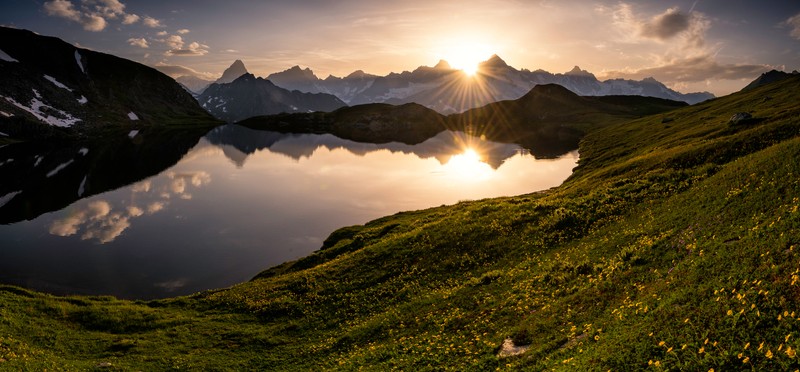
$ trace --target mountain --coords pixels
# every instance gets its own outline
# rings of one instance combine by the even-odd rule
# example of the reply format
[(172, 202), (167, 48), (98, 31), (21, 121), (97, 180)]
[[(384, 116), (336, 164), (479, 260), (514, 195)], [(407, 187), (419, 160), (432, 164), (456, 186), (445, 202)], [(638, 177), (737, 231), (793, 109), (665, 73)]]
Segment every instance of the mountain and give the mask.
[(331, 111), (347, 105), (334, 95), (319, 93), (304, 93), (296, 90), (290, 91), (274, 85), (271, 81), (246, 73), (230, 83), (215, 83), (209, 86), (197, 99), (206, 110), (219, 119), (231, 122), (239, 121), (253, 116), (275, 114), (285, 112), (298, 112)]
[(479, 64), (478, 73), (471, 77), (453, 68), (444, 60), (439, 61), (434, 67), (422, 66), (410, 72), (392, 73), (385, 76), (365, 75), (356, 83), (337, 78), (319, 80), (309, 68), (301, 69), (297, 66), (285, 71), (270, 76), (274, 83), (285, 88), (309, 92), (324, 92), (336, 95), (348, 104), (382, 103), (399, 104), (416, 102), (445, 114), (456, 113), (494, 102), (520, 98), (538, 84), (559, 84), (582, 96), (633, 95), (654, 97), (686, 102), (692, 104), (713, 98), (712, 94), (706, 92), (685, 94), (674, 91), (651, 77), (640, 81), (620, 79), (600, 81), (591, 73), (576, 66), (572, 70), (562, 74), (553, 74), (543, 70), (517, 70), (495, 54), (487, 60)]
[(461, 128), (477, 136), (481, 136), (494, 140), (515, 142), (530, 150), (536, 156), (545, 158), (554, 157), (576, 148), (586, 133), (612, 122), (665, 112), (686, 106), (686, 103), (659, 98), (638, 96), (580, 96), (558, 84), (541, 84), (535, 86), (526, 94), (518, 99), (496, 102), (458, 114), (448, 116), (449, 128)]
[(335, 95), (343, 101), (349, 104), (355, 96), (371, 86), (374, 80), (377, 76), (358, 70), (345, 77), (338, 77), (331, 75), (324, 79), (319, 79), (310, 68), (302, 69), (298, 66), (294, 66), (289, 69), (276, 73), (271, 74), (266, 78), (275, 84), (280, 87), (291, 90), (298, 90), (302, 92), (315, 93), (325, 93)]
[(235, 60), (223, 73), (221, 77), (213, 83), (220, 84), (224, 84), (232, 82), (241, 76), (248, 73), (247, 69), (241, 60)]
[[(574, 370), (734, 370), (779, 371), (798, 369), (800, 218), (800, 120), (800, 75), (768, 84), (669, 112), (672, 121), (665, 123), (662, 114), (613, 121), (591, 130), (580, 144), (581, 160), (571, 176), (558, 187), (530, 194), (469, 201), (395, 214), (333, 231), (314, 254), (267, 269), (246, 283), (175, 298), (152, 301), (124, 301), (109, 297), (55, 296), (12, 286), (0, 286), (0, 300), (3, 368), (8, 370), (93, 369), (167, 370), (190, 365), (196, 369), (289, 370), (343, 369), (348, 370), (507, 370), (511, 371)], [(551, 95), (553, 102), (575, 99), (555, 87), (528, 97), (530, 106)], [(743, 125), (730, 125), (732, 113), (747, 111), (760, 120)], [(465, 180), (452, 187), (469, 187), (472, 179), (465, 171)], [(99, 259), (96, 265), (111, 270), (114, 262)], [(599, 105), (628, 100), (618, 97)], [(319, 192), (330, 192), (320, 183)]]
[(191, 75), (184, 75), (174, 79), (179, 83), (187, 89), (194, 94), (201, 94), (209, 85), (214, 82), (207, 80)]
[(763, 73), (757, 78), (742, 89), (742, 91), (750, 90), (768, 84), (785, 79), (792, 76), (798, 75), (798, 71), (794, 71), (791, 73), (784, 72), (782, 71), (772, 70), (765, 73)]
[(20, 139), (60, 138), (88, 136), (115, 128), (122, 130), (152, 126), (191, 125), (215, 125), (216, 123), (176, 81), (152, 68), (114, 56), (76, 47), (57, 38), (42, 36), (26, 30), (0, 27), (0, 102), (0, 129), (8, 136)]
[(612, 121), (659, 113), (682, 107), (687, 103), (650, 97), (626, 96), (581, 97), (557, 84), (545, 84), (536, 86), (520, 99), (497, 102), (459, 114), (444, 116), (431, 109), (415, 103), (396, 105), (381, 103), (350, 106), (328, 113), (298, 113), (253, 117), (238, 123), (249, 128), (291, 133), (329, 133), (341, 138), (363, 142), (382, 143), (394, 141), (409, 144), (418, 144), (445, 130), (456, 130), (490, 140), (516, 143), (526, 148), (536, 157), (547, 158), (558, 156), (577, 148), (579, 142), (586, 132)]
[(319, 83), (321, 80), (308, 68), (302, 69), (298, 66), (293, 66), (291, 68), (278, 73), (274, 73), (267, 76), (267, 79), (280, 87), (291, 90), (298, 90), (302, 92), (315, 93), (321, 93), (323, 90)]

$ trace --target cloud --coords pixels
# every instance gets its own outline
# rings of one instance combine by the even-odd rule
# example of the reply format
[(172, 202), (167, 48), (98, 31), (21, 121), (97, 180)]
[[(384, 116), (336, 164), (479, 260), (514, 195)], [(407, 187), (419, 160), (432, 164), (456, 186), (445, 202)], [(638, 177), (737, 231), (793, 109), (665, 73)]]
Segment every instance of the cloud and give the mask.
[(147, 40), (143, 38), (131, 38), (126, 41), (132, 46), (137, 46), (141, 48), (148, 48), (149, 46)]
[(126, 13), (124, 4), (118, 0), (81, 0), (79, 10), (71, 0), (53, 0), (43, 3), (43, 9), (47, 15), (63, 18), (81, 24), (85, 30), (89, 31), (98, 32), (104, 30), (108, 24), (108, 20), (121, 19), (122, 24), (129, 25), (137, 22), (140, 18), (138, 15)]
[(170, 56), (201, 56), (209, 53), (209, 46), (195, 42), (191, 42), (186, 48), (173, 49), (166, 52), (165, 55)]
[(46, 13), (51, 16), (55, 16), (71, 20), (76, 22), (80, 22), (81, 18), (81, 13), (75, 10), (74, 6), (71, 1), (65, 0), (55, 0), (53, 1), (45, 2), (43, 6)]
[(88, 31), (98, 32), (104, 30), (107, 24), (106, 20), (102, 17), (95, 14), (85, 16), (82, 20), (83, 28)]
[(167, 31), (160, 31), (155, 34), (158, 36), (166, 36), (168, 34)]
[(670, 42), (676, 47), (682, 49), (695, 49), (705, 47), (705, 33), (710, 27), (710, 22), (705, 15), (699, 12), (684, 13), (675, 7), (667, 9), (663, 12), (649, 18), (643, 15), (634, 13), (632, 6), (621, 2), (613, 11), (609, 12), (607, 8), (601, 7), (595, 10), (602, 15), (610, 14), (612, 23), (618, 31), (619, 38), (623, 41), (629, 43), (641, 43), (655, 40), (661, 43)]
[(203, 79), (208, 80), (212, 80), (216, 79), (219, 75), (206, 72), (200, 72), (191, 68), (185, 66), (179, 65), (168, 65), (160, 62), (153, 66), (153, 67), (165, 74), (173, 78), (176, 78), (182, 76), (194, 76)]
[(800, 12), (784, 21), (782, 25), (791, 27), (790, 36), (800, 41)]
[(681, 12), (676, 8), (671, 8), (664, 12), (654, 17), (648, 22), (642, 24), (640, 31), (642, 36), (664, 40), (674, 37), (680, 33), (689, 29), (690, 25), (690, 16)]
[(155, 28), (164, 27), (161, 22), (161, 21), (151, 17), (150, 16), (146, 16), (142, 21), (144, 25), (151, 28)]
[(175, 35), (171, 35), (162, 41), (166, 44), (171, 48), (175, 49), (179, 49), (183, 47), (184, 43), (184, 42), (181, 36)]
[(180, 29), (176, 31), (179, 34), (186, 34), (190, 32), (190, 30), (186, 29)]
[(766, 71), (771, 70), (770, 66), (764, 65), (742, 64), (721, 64), (711, 55), (707, 54), (698, 56), (668, 60), (657, 66), (644, 68), (636, 70), (610, 71), (602, 75), (607, 78), (614, 77), (618, 78), (641, 79), (648, 77), (654, 77), (659, 80), (667, 83), (684, 82), (700, 82), (712, 79), (736, 80), (741, 79), (751, 79)]
[(122, 23), (126, 25), (133, 24), (139, 21), (140, 19), (141, 18), (137, 15), (133, 14), (126, 14), (123, 18), (123, 19)]

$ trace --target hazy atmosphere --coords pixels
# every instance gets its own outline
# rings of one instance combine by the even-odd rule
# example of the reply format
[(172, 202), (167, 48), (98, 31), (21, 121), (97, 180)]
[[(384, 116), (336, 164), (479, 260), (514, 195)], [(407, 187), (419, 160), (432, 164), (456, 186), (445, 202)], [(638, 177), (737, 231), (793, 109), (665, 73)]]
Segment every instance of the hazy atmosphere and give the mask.
[(261, 77), (297, 65), (311, 68), (318, 77), (344, 76), (358, 69), (379, 75), (413, 69), (421, 65), (433, 66), (439, 59), (445, 59), (455, 67), (466, 68), (496, 53), (517, 69), (542, 69), (555, 73), (568, 71), (576, 65), (595, 74), (599, 79), (652, 77), (681, 92), (708, 91), (720, 96), (742, 88), (754, 76), (771, 69), (791, 71), (800, 67), (800, 2), (788, 1), (544, 1), (407, 1), (390, 3), (370, 1), (280, 1), (260, 2), (232, 0), (221, 6), (218, 1), (185, 1), (54, 0), (50, 1), (13, 1), (0, 4), (0, 24), (27, 29), (46, 35), (58, 35), (75, 45), (121, 56), (153, 66), (175, 66), (176, 75), (194, 74), (214, 80), (235, 59), (243, 59), (251, 72)]

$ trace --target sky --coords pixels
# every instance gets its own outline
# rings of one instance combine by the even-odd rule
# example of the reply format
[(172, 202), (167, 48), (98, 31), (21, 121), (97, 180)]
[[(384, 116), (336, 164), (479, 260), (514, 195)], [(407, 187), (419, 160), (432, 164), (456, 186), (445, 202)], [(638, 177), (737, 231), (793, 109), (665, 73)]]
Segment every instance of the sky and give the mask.
[(105, 52), (153, 66), (164, 66), (175, 75), (190, 74), (213, 80), (236, 59), (243, 60), (249, 71), (260, 77), (298, 65), (311, 68), (318, 77), (345, 76), (357, 69), (379, 75), (435, 65), (441, 58), (464, 69), (496, 53), (514, 68), (564, 73), (576, 65), (595, 74), (599, 79), (652, 77), (681, 92), (708, 91), (721, 96), (738, 90), (763, 72), (773, 69), (788, 71), (800, 69), (800, 0), (645, 0), (641, 1), (521, 0), (473, 0), (451, 1), (429, 0), (384, 1), (362, 0), (288, 0), (266, 1), (242, 0), (13, 0), (0, 2), (0, 25), (28, 29), (44, 35), (56, 36), (77, 46)]

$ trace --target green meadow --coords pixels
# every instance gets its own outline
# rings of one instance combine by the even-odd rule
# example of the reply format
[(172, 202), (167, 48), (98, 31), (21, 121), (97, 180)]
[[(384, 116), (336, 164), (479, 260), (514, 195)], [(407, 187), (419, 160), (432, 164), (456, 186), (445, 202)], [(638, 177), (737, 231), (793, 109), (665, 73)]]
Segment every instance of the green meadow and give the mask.
[[(621, 119), (594, 126), (582, 124), (581, 161), (571, 177), (560, 187), (527, 195), (472, 201), (388, 216), (360, 226), (345, 227), (332, 233), (319, 251), (307, 257), (266, 270), (249, 282), (192, 296), (153, 301), (123, 301), (108, 297), (58, 297), (9, 286), (0, 286), (0, 370), (407, 370), (567, 370), (797, 370), (800, 340), (800, 78), (795, 77), (702, 103), (636, 119)], [(728, 121), (737, 112), (751, 112), (753, 119), (735, 124)]]

